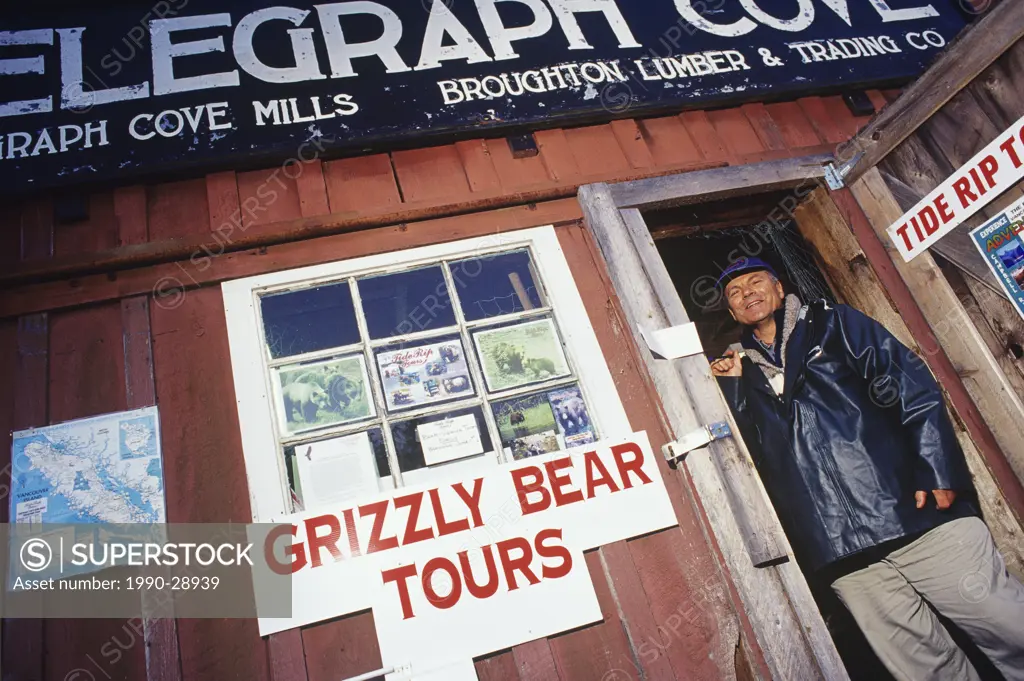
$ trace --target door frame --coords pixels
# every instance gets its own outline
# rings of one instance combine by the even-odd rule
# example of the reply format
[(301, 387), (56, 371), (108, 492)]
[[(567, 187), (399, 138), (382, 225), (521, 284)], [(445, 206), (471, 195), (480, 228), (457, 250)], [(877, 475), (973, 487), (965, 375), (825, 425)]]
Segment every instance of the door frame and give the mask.
[[(654, 384), (675, 438), (710, 424), (727, 420), (735, 434), (739, 431), (702, 354), (671, 361), (655, 359), (639, 332), (640, 326), (654, 330), (687, 324), (690, 320), (640, 211), (689, 205), (770, 192), (782, 192), (783, 197), (767, 217), (773, 222), (794, 219), (840, 301), (851, 304), (886, 326), (902, 342), (925, 357), (941, 384), (961, 379), (947, 375), (933, 353), (924, 353), (915, 338), (925, 338), (931, 330), (904, 321), (875, 270), (887, 267), (865, 252), (849, 223), (853, 218), (842, 191), (832, 195), (825, 184), (825, 169), (832, 156), (813, 156), (713, 169), (614, 184), (597, 183), (581, 187), (578, 196), (586, 224), (600, 250), (635, 343)], [(741, 436), (716, 440), (682, 460), (767, 664), (774, 678), (819, 678), (845, 680), (849, 677), (805, 578), (796, 561)], [(977, 486), (986, 518), (1003, 553), (1020, 554), (1021, 524), (1006, 505), (987, 462), (961, 421), (955, 426)], [(1007, 555), (1008, 563), (1024, 562), (1024, 555)]]

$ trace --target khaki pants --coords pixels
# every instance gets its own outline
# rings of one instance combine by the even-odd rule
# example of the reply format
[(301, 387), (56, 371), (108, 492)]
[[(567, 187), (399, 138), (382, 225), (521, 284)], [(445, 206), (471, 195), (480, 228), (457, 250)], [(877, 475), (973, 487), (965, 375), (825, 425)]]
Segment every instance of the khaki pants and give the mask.
[(978, 681), (978, 674), (931, 608), (958, 625), (1009, 681), (1024, 681), (1024, 586), (1009, 574), (985, 524), (978, 518), (963, 518), (944, 524), (866, 568), (836, 580), (831, 586), (851, 613), (881, 661), (898, 681), (955, 680)]

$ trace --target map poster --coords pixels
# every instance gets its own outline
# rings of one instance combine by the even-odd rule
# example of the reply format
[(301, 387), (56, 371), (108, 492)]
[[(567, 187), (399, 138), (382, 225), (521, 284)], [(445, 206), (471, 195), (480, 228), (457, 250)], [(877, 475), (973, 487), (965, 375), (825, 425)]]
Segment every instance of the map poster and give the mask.
[(475, 395), (461, 340), (455, 339), (401, 350), (379, 352), (377, 358), (386, 404), (389, 411), (413, 408)]
[(1024, 230), (1024, 198), (1011, 205), (1003, 212), (971, 232), (972, 239), (1003, 289), (1019, 314), (1024, 318), (1024, 239), (1021, 234)]
[(16, 523), (48, 524), (65, 523), (166, 523), (166, 517), (158, 412), (156, 406), (143, 409), (99, 416), (13, 433), (10, 517)]

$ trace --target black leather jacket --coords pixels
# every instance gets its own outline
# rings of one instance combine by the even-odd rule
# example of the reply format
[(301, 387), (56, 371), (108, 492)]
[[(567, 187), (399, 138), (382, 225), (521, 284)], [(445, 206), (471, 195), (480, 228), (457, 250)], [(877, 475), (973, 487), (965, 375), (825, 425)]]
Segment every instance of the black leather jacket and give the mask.
[(976, 514), (970, 503), (958, 499), (948, 511), (938, 511), (930, 494), (925, 509), (916, 509), (914, 491), (941, 489), (968, 491), (972, 484), (940, 391), (925, 363), (878, 323), (850, 307), (817, 301), (802, 308), (786, 347), (785, 380), (782, 396), (775, 395), (762, 370), (747, 357), (742, 360), (743, 377), (719, 377), (719, 382), (795, 551), (808, 569), (814, 570), (888, 541), (924, 532), (952, 519)]

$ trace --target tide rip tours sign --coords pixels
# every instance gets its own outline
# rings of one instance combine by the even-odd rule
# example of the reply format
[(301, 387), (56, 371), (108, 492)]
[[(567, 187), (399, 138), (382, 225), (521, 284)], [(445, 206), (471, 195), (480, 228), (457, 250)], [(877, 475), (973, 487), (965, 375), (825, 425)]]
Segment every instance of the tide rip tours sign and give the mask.
[(430, 137), (476, 136), (572, 121), (593, 120), (803, 93), (841, 87), (878, 85), (915, 77), (966, 24), (957, 0), (367, 0), (313, 3), (299, 0), (276, 4), (263, 0), (158, 0), (147, 9), (135, 3), (62, 3), (59, 13), (40, 3), (7, 3), (0, 13), (0, 191), (122, 177), (198, 165), (232, 167), (254, 161), (307, 161), (334, 151), (380, 150)]
[(640, 432), (621, 442), (609, 441), (500, 466), (483, 476), (426, 487), (407, 487), (326, 512), (300, 513), (285, 519), (271, 539), (276, 570), (293, 573), (293, 613), (290, 619), (260, 619), (260, 634), (266, 635), (372, 608), (384, 667), (397, 669), (388, 681), (458, 681), (476, 679), (473, 658), (599, 621), (602, 617), (583, 551), (678, 524), (646, 434)]
[(888, 228), (890, 238), (905, 261), (909, 262), (959, 226), (1024, 178), (1024, 118), (1021, 118), (999, 135), (952, 175)]

